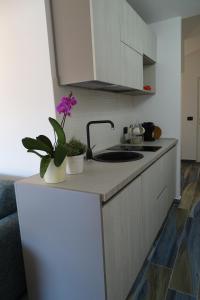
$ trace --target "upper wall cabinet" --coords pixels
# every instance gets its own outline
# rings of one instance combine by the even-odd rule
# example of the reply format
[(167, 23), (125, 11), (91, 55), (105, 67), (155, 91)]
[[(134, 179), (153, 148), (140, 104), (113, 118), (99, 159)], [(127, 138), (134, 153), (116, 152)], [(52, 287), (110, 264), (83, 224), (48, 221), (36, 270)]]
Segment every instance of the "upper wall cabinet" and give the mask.
[(143, 92), (143, 75), (144, 71), (143, 64), (143, 56), (150, 58), (150, 63), (155, 62), (155, 40), (149, 28), (126, 0), (50, 0), (52, 5), (52, 10), (55, 50), (59, 83), (62, 85), (71, 85), (93, 89), (126, 92), (134, 90), (138, 90)]
[(121, 77), (120, 74), (120, 17), (119, 0), (64, 0), (52, 0), (52, 11), (54, 27), (54, 32), (58, 71), (59, 80), (61, 84), (79, 84), (86, 87), (103, 87), (112, 84), (120, 84)]
[(148, 25), (143, 22), (142, 36), (143, 38), (143, 53), (147, 58), (148, 59), (152, 60), (152, 64), (154, 62), (156, 62), (157, 48), (157, 41), (155, 33), (154, 33)]
[(144, 24), (143, 20), (140, 17), (133, 9), (127, 1), (121, 1), (121, 7), (120, 5), (121, 14), (120, 12), (121, 31), (121, 35), (120, 37), (122, 42), (123, 42), (141, 54), (143, 54), (143, 41), (142, 37)]
[(143, 89), (143, 59), (142, 55), (135, 51), (130, 47), (123, 43), (121, 43), (121, 85), (126, 86), (134, 89), (141, 90)]

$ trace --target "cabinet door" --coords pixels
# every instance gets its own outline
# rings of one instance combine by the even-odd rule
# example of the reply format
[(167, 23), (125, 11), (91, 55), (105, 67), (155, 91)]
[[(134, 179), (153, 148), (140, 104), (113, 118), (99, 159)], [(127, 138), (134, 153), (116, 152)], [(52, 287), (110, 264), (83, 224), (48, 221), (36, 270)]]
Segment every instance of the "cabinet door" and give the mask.
[(143, 23), (143, 31), (142, 35), (143, 39), (143, 54), (150, 58), (152, 61), (156, 62), (157, 48), (157, 41), (156, 36), (155, 34), (147, 24)]
[(143, 88), (143, 57), (137, 52), (125, 44), (121, 42), (121, 85), (124, 86), (131, 88), (142, 90)]
[(143, 244), (143, 227), (141, 211), (142, 211), (141, 202), (141, 176), (131, 183), (112, 199), (103, 207), (103, 228), (104, 236), (105, 258), (106, 281), (107, 289), (107, 295), (109, 300), (123, 300), (126, 298), (134, 280), (143, 263), (146, 253)]
[(120, 37), (122, 42), (123, 42), (131, 47), (137, 51), (141, 54), (143, 53), (143, 48), (142, 41), (143, 43), (142, 34), (142, 20), (140, 17), (126, 0), (122, 0), (124, 1), (121, 1), (121, 31), (121, 35)]
[(169, 194), (168, 187), (165, 185), (163, 189), (159, 195), (158, 195), (156, 199), (157, 211), (158, 212), (156, 216), (157, 218), (158, 230), (160, 229), (167, 215), (167, 213), (169, 209), (169, 203), (168, 198), (169, 200)]
[(88, 0), (83, 1), (77, 0), (51, 0), (52, 16), (53, 21), (54, 41), (58, 77), (60, 84), (70, 84), (85, 81), (94, 80), (93, 50), (92, 44), (91, 29), (90, 6), (90, 1)]
[(94, 62), (96, 74), (96, 80), (114, 84), (120, 84), (120, 78), (121, 80), (120, 71), (120, 12), (120, 0), (91, 0), (91, 9), (92, 31), (93, 46), (94, 56)]
[(164, 161), (165, 177), (165, 181), (167, 182), (168, 188), (168, 208), (170, 207), (172, 203), (175, 198), (176, 182), (176, 146), (166, 153), (167, 154), (163, 157)]
[[(159, 199), (161, 194), (165, 187), (163, 180), (163, 160), (162, 158), (157, 161), (149, 168), (142, 174), (142, 192), (143, 214), (144, 221), (145, 227), (144, 234), (146, 245), (149, 250), (159, 230), (161, 225), (161, 221), (160, 214), (162, 209), (162, 205), (160, 203)], [(163, 212), (162, 215), (163, 217)]]
[(144, 226), (144, 230), (145, 240), (147, 244), (146, 248), (150, 248), (162, 224), (173, 201), (175, 193), (176, 175), (176, 149), (175, 147), (164, 155), (155, 163), (142, 174), (142, 195)]

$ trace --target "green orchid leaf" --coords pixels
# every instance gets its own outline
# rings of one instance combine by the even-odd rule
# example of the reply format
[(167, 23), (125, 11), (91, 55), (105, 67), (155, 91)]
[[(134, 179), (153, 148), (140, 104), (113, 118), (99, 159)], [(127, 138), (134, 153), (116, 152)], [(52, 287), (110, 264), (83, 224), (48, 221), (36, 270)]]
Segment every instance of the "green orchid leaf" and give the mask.
[(60, 124), (54, 119), (53, 118), (49, 118), (49, 121), (53, 128), (57, 136), (57, 144), (62, 144), (63, 146), (66, 142), (66, 139), (64, 131)]
[(38, 151), (32, 150), (27, 150), (27, 152), (36, 154), (37, 155), (41, 158), (44, 157), (44, 156), (37, 152)]
[(67, 150), (65, 146), (66, 145), (62, 145), (58, 144), (55, 150), (54, 159), (55, 166), (57, 166), (57, 167), (61, 165), (63, 162), (67, 154)]
[(38, 135), (40, 136), (36, 137), (36, 139), (42, 142), (51, 148), (52, 152), (53, 152), (53, 146), (50, 140), (47, 136), (43, 135)]
[(48, 155), (44, 156), (41, 160), (40, 167), (40, 177), (43, 178), (46, 172), (51, 160), (51, 157)]
[(53, 154), (53, 152), (50, 146), (49, 148), (49, 145), (47, 145), (40, 140), (38, 140), (31, 138), (27, 137), (23, 139), (22, 138), (22, 143), (25, 148), (29, 150), (39, 150), (44, 151), (51, 155)]

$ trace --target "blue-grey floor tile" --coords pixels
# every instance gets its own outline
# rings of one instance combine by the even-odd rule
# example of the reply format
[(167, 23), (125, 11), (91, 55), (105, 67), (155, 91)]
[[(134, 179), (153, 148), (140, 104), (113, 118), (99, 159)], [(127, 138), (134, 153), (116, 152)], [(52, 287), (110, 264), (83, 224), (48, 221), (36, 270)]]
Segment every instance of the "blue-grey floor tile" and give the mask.
[(199, 176), (200, 170), (200, 164), (195, 162), (191, 162), (185, 161), (186, 162), (182, 162), (181, 167), (181, 190), (183, 191), (186, 187), (188, 185), (193, 182), (197, 181)]
[(170, 288), (181, 291), (181, 292), (190, 294), (196, 297), (199, 291), (200, 271), (200, 225), (199, 204), (194, 211), (194, 215), (193, 218), (189, 218), (187, 222), (185, 230), (184, 237), (179, 250), (176, 261), (172, 277), (170, 284)]
[(173, 267), (175, 259), (178, 249), (180, 245), (182, 234), (188, 214), (187, 210), (177, 208), (176, 206), (173, 206), (169, 214), (165, 225), (158, 240), (158, 241), (154, 254), (151, 259), (151, 262), (155, 264), (162, 265), (170, 268)]
[(131, 288), (130, 299), (129, 296), (127, 300), (130, 300), (135, 299), (137, 298), (133, 298), (133, 294), (135, 296), (137, 294), (144, 288), (146, 277), (147, 273), (149, 269), (150, 263), (148, 259), (146, 259), (141, 270), (140, 271), (135, 281), (134, 282), (132, 289)]
[[(196, 202), (194, 203), (192, 208), (190, 212), (190, 217), (195, 218), (200, 217), (200, 194), (198, 200), (196, 198)], [(200, 186), (200, 183), (199, 184)]]
[(153, 264), (148, 264), (143, 274), (140, 279), (134, 287), (132, 291), (127, 300), (158, 300), (165, 299), (167, 293), (167, 289), (168, 287), (171, 274), (171, 269), (165, 267), (159, 266), (157, 266)]
[(179, 207), (187, 210), (190, 211), (195, 204), (200, 200), (200, 177), (198, 180), (187, 185), (182, 195), (181, 203), (180, 203)]
[(167, 296), (166, 300), (198, 300), (195, 297), (185, 294), (172, 290), (169, 290), (167, 294)]

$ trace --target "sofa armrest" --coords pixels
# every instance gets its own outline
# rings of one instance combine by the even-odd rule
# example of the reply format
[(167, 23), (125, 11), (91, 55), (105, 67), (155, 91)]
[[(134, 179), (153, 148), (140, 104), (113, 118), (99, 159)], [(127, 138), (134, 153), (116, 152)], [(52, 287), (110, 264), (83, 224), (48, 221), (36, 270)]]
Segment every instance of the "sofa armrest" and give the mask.
[(26, 288), (24, 270), (24, 266), (23, 262), (20, 235), (17, 215), (18, 214), (14, 213), (0, 220), (0, 299), (13, 300), (18, 299), (24, 292)]
[(0, 179), (0, 219), (1, 219), (15, 212), (16, 212), (17, 208), (16, 205), (16, 201), (14, 185), (14, 180), (6, 179)]

